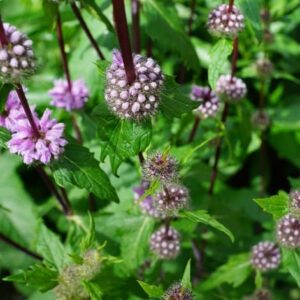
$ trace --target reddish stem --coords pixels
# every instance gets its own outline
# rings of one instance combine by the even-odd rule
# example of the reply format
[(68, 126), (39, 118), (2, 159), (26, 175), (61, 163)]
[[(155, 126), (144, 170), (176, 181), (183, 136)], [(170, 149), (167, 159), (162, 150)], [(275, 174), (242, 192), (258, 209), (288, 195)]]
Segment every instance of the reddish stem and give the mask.
[(67, 56), (65, 50), (65, 46), (62, 28), (62, 23), (60, 13), (58, 10), (57, 15), (57, 25), (56, 23), (57, 37), (59, 46), (62, 60), (64, 72), (67, 80), (69, 92), (70, 91), (71, 93), (72, 89), (72, 83), (69, 69), (68, 64)]
[(130, 41), (128, 29), (124, 3), (124, 0), (112, 0), (113, 6), (113, 12), (115, 24), (121, 50), (124, 65), (128, 84), (132, 84), (136, 78), (134, 66)]
[(235, 37), (233, 41), (233, 53), (232, 57), (231, 72), (231, 78), (233, 78), (236, 72), (237, 67), (238, 53), (238, 37)]
[(38, 128), (34, 120), (34, 118), (31, 110), (29, 105), (25, 94), (23, 88), (21, 84), (17, 84), (16, 89), (16, 91), (20, 100), (21, 104), (23, 108), (27, 118), (32, 128), (33, 132), (33, 134), (36, 136), (34, 137), (39, 137), (40, 135)]
[(144, 155), (143, 157), (143, 152), (139, 152), (138, 154), (139, 160), (141, 165), (143, 165), (143, 164), (145, 160)]
[(133, 44), (133, 48), (135, 53), (140, 53), (141, 49), (140, 32), (140, 1), (138, 0), (132, 0), (131, 2), (132, 22), (132, 30)]
[(228, 14), (229, 13), (231, 13), (234, 3), (234, 0), (229, 0)]
[(188, 35), (190, 36), (192, 32), (192, 26), (195, 12), (196, 6), (196, 0), (191, 0), (190, 5), (190, 14), (188, 22)]
[(84, 19), (83, 18), (79, 8), (77, 6), (75, 2), (71, 2), (71, 7), (73, 11), (74, 14), (78, 20), (81, 27), (84, 31), (91, 43), (96, 52), (100, 59), (100, 60), (104, 60), (105, 58), (100, 48), (97, 43), (97, 42), (91, 33)]
[(146, 54), (147, 52), (147, 57), (152, 57), (153, 55), (153, 44), (151, 39), (149, 38), (148, 37), (147, 45)]
[(83, 139), (82, 136), (81, 131), (77, 122), (76, 116), (73, 113), (71, 116), (72, 120), (72, 124), (75, 132), (76, 138), (78, 143), (81, 144), (83, 143)]
[(200, 120), (199, 116), (195, 116), (195, 119), (193, 127), (188, 140), (188, 143), (192, 143), (193, 142), (196, 135), (197, 130), (199, 126)]
[(5, 45), (9, 44), (8, 43), (5, 33), (5, 30), (3, 24), (2, 17), (0, 14), (0, 41), (2, 46)]

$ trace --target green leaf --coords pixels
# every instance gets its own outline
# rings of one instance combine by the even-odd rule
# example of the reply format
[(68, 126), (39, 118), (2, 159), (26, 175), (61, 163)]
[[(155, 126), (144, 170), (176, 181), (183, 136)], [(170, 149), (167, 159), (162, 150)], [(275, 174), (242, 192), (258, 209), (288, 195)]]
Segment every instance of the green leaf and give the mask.
[(99, 163), (88, 149), (82, 146), (74, 144), (68, 144), (65, 149), (65, 151), (58, 160), (54, 161), (51, 165), (51, 170), (52, 168), (54, 178), (58, 185), (63, 186), (68, 184), (72, 184), (80, 188), (85, 189), (101, 199), (107, 199), (113, 201), (118, 202), (118, 197), (115, 190), (111, 184), (107, 174), (100, 168)]
[(210, 275), (211, 276), (200, 285), (200, 290), (210, 290), (220, 286), (221, 284), (226, 283), (230, 284), (235, 288), (241, 285), (248, 277), (251, 273), (252, 269), (251, 268), (249, 253), (244, 253), (242, 254), (234, 255), (230, 257), (227, 263), (220, 267), (213, 273)]
[(197, 211), (185, 211), (181, 213), (180, 212), (180, 216), (188, 219), (193, 222), (197, 222), (209, 225), (218, 230), (224, 233), (230, 238), (233, 243), (234, 241), (234, 237), (231, 231), (228, 229), (214, 218), (207, 213), (208, 212), (203, 210), (199, 210)]
[(217, 81), (222, 73), (224, 73), (224, 69), (227, 61), (228, 56), (232, 53), (233, 48), (232, 43), (232, 41), (225, 39), (221, 39), (213, 46), (211, 51), (210, 53), (211, 61), (208, 70), (208, 77), (209, 83), (213, 90), (214, 89), (215, 89)]
[(6, 144), (9, 140), (10, 139), (10, 135), (11, 135), (9, 131), (2, 127), (0, 127), (0, 148), (2, 148), (7, 149), (7, 145)]
[(263, 279), (261, 271), (257, 270), (256, 269), (255, 276), (255, 285), (256, 289), (261, 289), (263, 285)]
[(0, 114), (4, 111), (5, 105), (9, 94), (14, 88), (12, 84), (3, 84), (0, 89)]
[(114, 116), (105, 105), (100, 105), (93, 111), (93, 117), (98, 127), (98, 134), (101, 140), (101, 161), (103, 161), (108, 156), (109, 156), (113, 172), (116, 174), (119, 167), (123, 161), (130, 157), (133, 157), (147, 148), (151, 141), (152, 135), (152, 129), (151, 120), (143, 120), (139, 122), (133, 122), (126, 120), (122, 120)]
[(82, 283), (85, 289), (90, 297), (91, 300), (100, 300), (104, 299), (102, 297), (103, 294), (99, 286), (95, 283), (94, 283), (87, 281), (82, 281)]
[(293, 250), (282, 248), (283, 258), (283, 263), (284, 267), (286, 267), (288, 271), (296, 281), (299, 288), (300, 288), (300, 255), (299, 250)]
[(185, 268), (185, 270), (182, 278), (181, 283), (183, 287), (190, 290), (192, 289), (191, 276), (191, 259), (189, 259)]
[(149, 297), (159, 298), (163, 295), (164, 291), (163, 291), (162, 287), (154, 285), (151, 285), (139, 280), (137, 280), (137, 281), (142, 288)]
[(54, 288), (57, 284), (57, 279), (58, 273), (54, 271), (49, 269), (45, 266), (41, 264), (36, 264), (31, 266), (26, 270), (22, 270), (17, 273), (7, 277), (3, 278), (3, 280), (13, 282), (20, 283), (38, 290), (42, 292), (45, 292)]
[(173, 78), (169, 76), (165, 76), (165, 80), (164, 85), (161, 92), (161, 100), (160, 109), (166, 118), (171, 119), (175, 117), (178, 118), (183, 115), (181, 114), (193, 112), (191, 111), (200, 105), (197, 102), (192, 100), (181, 92), (179, 89), (179, 85), (175, 82)]
[(267, 198), (263, 198), (255, 199), (253, 200), (266, 212), (272, 214), (275, 219), (278, 219), (282, 217), (288, 213), (289, 209), (289, 196), (284, 192), (280, 191), (278, 195), (272, 196)]
[(177, 12), (173, 3), (163, 2), (165, 3), (153, 0), (143, 0), (142, 3), (143, 11), (146, 21), (146, 30), (149, 36), (159, 45), (180, 55), (180, 61), (184, 61), (187, 66), (195, 71), (199, 72), (200, 66), (197, 54), (190, 39), (186, 33), (184, 28), (178, 16)]
[(58, 9), (59, 4), (54, 2), (55, 1), (43, 0), (43, 2), (42, 3), (44, 12), (47, 18), (46, 19), (50, 24), (50, 26), (54, 26), (55, 22), (56, 22)]
[(37, 238), (36, 245), (38, 253), (42, 255), (44, 262), (50, 266), (54, 266), (57, 270), (61, 271), (63, 267), (65, 259), (65, 249), (58, 236), (51, 231), (41, 222), (40, 222), (37, 233)]
[(90, 224), (87, 236), (82, 240), (81, 247), (81, 252), (84, 252), (92, 247), (95, 241), (95, 222), (93, 217), (89, 211), (89, 222)]

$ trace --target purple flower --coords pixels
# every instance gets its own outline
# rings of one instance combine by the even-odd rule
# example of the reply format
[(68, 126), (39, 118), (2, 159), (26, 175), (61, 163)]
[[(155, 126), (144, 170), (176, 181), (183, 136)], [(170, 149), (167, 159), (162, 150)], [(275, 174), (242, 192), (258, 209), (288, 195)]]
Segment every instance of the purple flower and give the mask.
[(12, 132), (14, 132), (18, 122), (19, 121), (27, 118), (22, 107), (20, 101), (16, 92), (15, 91), (11, 91), (8, 96), (5, 107), (4, 111), (0, 116), (0, 126), (1, 126)]
[(56, 80), (54, 83), (54, 88), (49, 91), (49, 94), (52, 98), (51, 104), (57, 107), (64, 108), (69, 111), (82, 108), (87, 101), (89, 96), (89, 91), (83, 80), (77, 80), (72, 82), (72, 88), (70, 92), (67, 80)]
[(27, 119), (19, 120), (16, 124), (15, 131), (12, 135), (11, 140), (7, 144), (11, 153), (16, 153), (23, 157), (24, 164), (30, 164), (34, 162), (40, 162), (47, 165), (53, 158), (57, 158), (62, 153), (67, 142), (63, 137), (63, 134), (65, 126), (63, 123), (59, 123), (54, 119), (50, 119), (51, 114), (51, 110), (46, 109), (41, 119), (34, 115), (34, 119), (39, 130), (40, 135), (36, 137)]

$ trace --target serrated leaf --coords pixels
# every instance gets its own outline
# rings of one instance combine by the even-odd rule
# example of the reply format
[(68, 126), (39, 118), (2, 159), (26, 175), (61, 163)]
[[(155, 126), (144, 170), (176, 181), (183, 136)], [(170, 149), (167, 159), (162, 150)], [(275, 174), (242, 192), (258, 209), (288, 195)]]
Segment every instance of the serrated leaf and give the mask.
[(183, 287), (190, 290), (192, 289), (191, 276), (191, 259), (189, 259), (185, 268), (185, 270), (182, 278), (181, 283)]
[(167, 2), (162, 3), (158, 1), (150, 0), (142, 0), (143, 8), (142, 12), (144, 13), (146, 21), (146, 30), (150, 37), (160, 45), (166, 49), (176, 53), (180, 56), (180, 60), (184, 62), (188, 67), (198, 72), (199, 72), (200, 66), (196, 52), (190, 40), (183, 27), (174, 5), (172, 3), (168, 4)]
[(235, 288), (241, 285), (248, 277), (252, 272), (250, 261), (250, 257), (249, 253), (244, 253), (242, 254), (234, 255), (230, 257), (227, 263), (220, 267), (213, 273), (211, 274), (209, 278), (200, 284), (200, 290), (204, 291), (214, 289), (215, 287), (219, 287), (222, 283), (227, 283), (231, 285)]
[(283, 266), (286, 267), (289, 272), (296, 281), (299, 288), (300, 288), (300, 255), (299, 250), (294, 250), (282, 248), (283, 260)]
[(0, 127), (0, 148), (7, 149), (7, 145), (6, 144), (9, 140), (11, 135), (9, 131), (2, 127)]
[(57, 284), (57, 279), (58, 273), (54, 271), (49, 269), (45, 266), (41, 264), (36, 264), (25, 270), (22, 270), (17, 273), (10, 276), (4, 278), (3, 280), (22, 284), (37, 289), (42, 292), (45, 292), (54, 288)]
[(151, 120), (143, 120), (139, 122), (134, 122), (127, 120), (122, 120), (114, 116), (105, 105), (100, 105), (93, 111), (93, 117), (98, 127), (98, 134), (101, 140), (101, 162), (108, 156), (110, 160), (113, 172), (116, 174), (119, 167), (123, 161), (130, 157), (136, 156), (139, 152), (143, 152), (147, 148), (151, 141), (152, 135), (152, 129)]
[(283, 192), (279, 192), (279, 193), (280, 194), (266, 198), (253, 199), (265, 212), (272, 214), (275, 219), (278, 219), (282, 217), (288, 213), (289, 203), (289, 198), (287, 194)]
[(90, 297), (91, 300), (102, 300), (102, 297), (103, 293), (101, 291), (100, 287), (95, 283), (94, 283), (87, 281), (82, 281), (82, 283), (85, 289)]
[(65, 259), (65, 249), (58, 236), (51, 231), (41, 222), (40, 223), (37, 232), (37, 237), (36, 246), (37, 250), (43, 257), (44, 261), (47, 265), (55, 267), (57, 270), (61, 271), (63, 267)]
[(221, 39), (213, 46), (210, 52), (210, 57), (211, 59), (208, 70), (208, 77), (209, 83), (212, 89), (215, 89), (217, 81), (222, 73), (224, 73), (224, 69), (227, 61), (228, 56), (232, 53), (233, 48), (232, 41), (225, 39)]
[(188, 219), (193, 222), (197, 222), (209, 225), (218, 230), (224, 233), (230, 238), (233, 243), (234, 241), (234, 237), (231, 231), (224, 226), (224, 225), (219, 222), (213, 217), (208, 214), (207, 211), (201, 210), (197, 210), (199, 211), (185, 211), (181, 213), (180, 214), (181, 217), (184, 217)]
[(162, 288), (162, 287), (156, 285), (152, 285), (142, 281), (138, 280), (137, 281), (146, 294), (150, 297), (157, 298), (159, 298), (163, 295), (164, 291)]
[(54, 179), (58, 185), (63, 186), (70, 184), (74, 185), (82, 189), (85, 189), (101, 199), (106, 199), (117, 202), (119, 201), (118, 197), (114, 188), (111, 184), (107, 174), (100, 168), (99, 163), (88, 149), (82, 146), (74, 144), (68, 144), (65, 148), (65, 152), (61, 155), (59, 159), (55, 161), (50, 165), (53, 172)]
[(190, 113), (194, 109), (199, 106), (199, 102), (193, 101), (179, 90), (179, 85), (175, 82), (173, 78), (169, 76), (165, 76), (165, 81), (161, 93), (160, 92), (161, 100), (160, 109), (166, 118), (171, 119), (175, 117), (179, 118), (185, 113)]

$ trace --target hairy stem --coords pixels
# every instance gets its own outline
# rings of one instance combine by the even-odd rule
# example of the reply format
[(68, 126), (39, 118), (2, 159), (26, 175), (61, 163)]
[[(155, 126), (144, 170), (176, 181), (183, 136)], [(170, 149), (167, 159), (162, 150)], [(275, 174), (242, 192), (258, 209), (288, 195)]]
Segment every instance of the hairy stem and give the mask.
[(31, 110), (29, 105), (25, 94), (23, 88), (21, 84), (17, 84), (16, 89), (16, 91), (20, 100), (21, 104), (23, 108), (27, 118), (32, 128), (33, 132), (33, 134), (36, 136), (34, 137), (39, 137), (40, 135), (38, 128), (34, 120), (34, 118)]
[(75, 16), (76, 16), (81, 27), (87, 36), (101, 61), (102, 60), (106, 59), (105, 58), (100, 48), (88, 27), (84, 19), (83, 18), (79, 8), (77, 7), (76, 2), (71, 2), (71, 7)]
[(188, 143), (192, 143), (193, 142), (196, 135), (197, 130), (199, 126), (200, 121), (200, 117), (199, 116), (195, 116), (194, 124), (189, 137), (188, 142)]
[(124, 0), (112, 0), (113, 6), (113, 12), (115, 24), (121, 51), (124, 65), (128, 84), (132, 84), (134, 81), (136, 76), (134, 66), (130, 41), (125, 10)]
[(131, 3), (132, 23), (132, 30), (133, 44), (133, 48), (135, 53), (140, 53), (141, 49), (140, 29), (140, 1), (138, 0), (132, 0)]
[(0, 41), (2, 46), (5, 45), (9, 44), (8, 43), (5, 33), (5, 32), (3, 24), (2, 17), (0, 14)]
[(1, 233), (0, 234), (0, 240), (4, 242), (10, 246), (18, 250), (19, 250), (25, 254), (35, 259), (39, 260), (43, 260), (42, 256), (41, 256), (22, 246), (16, 242), (12, 240), (8, 237)]

